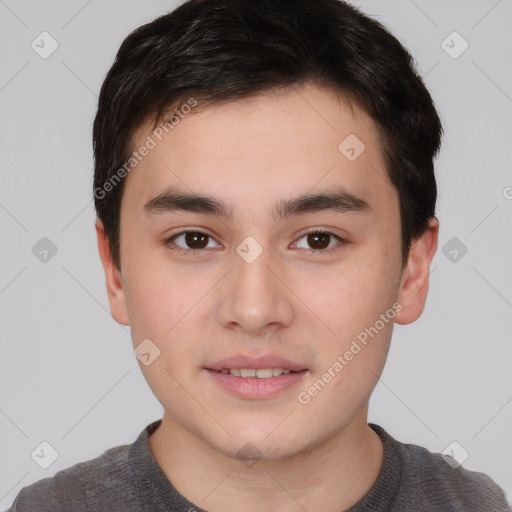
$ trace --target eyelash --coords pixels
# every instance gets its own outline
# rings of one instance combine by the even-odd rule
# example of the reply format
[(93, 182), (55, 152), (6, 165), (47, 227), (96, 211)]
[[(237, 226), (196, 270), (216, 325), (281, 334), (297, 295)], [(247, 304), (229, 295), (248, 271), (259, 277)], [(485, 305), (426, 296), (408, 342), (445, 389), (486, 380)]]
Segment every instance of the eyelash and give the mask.
[[(204, 232), (197, 230), (186, 230), (173, 235), (164, 242), (165, 246), (170, 250), (178, 254), (196, 255), (198, 256), (206, 251), (206, 249), (184, 249), (175, 245), (173, 241), (180, 236), (186, 234), (190, 233), (204, 235), (213, 239), (212, 236)], [(324, 230), (316, 229), (301, 235), (298, 239), (299, 240), (311, 234), (324, 234), (335, 238), (341, 245), (348, 243), (348, 241), (333, 233)], [(330, 254), (339, 249), (339, 245), (336, 245), (328, 249), (310, 249), (311, 252), (316, 255), (323, 255)]]

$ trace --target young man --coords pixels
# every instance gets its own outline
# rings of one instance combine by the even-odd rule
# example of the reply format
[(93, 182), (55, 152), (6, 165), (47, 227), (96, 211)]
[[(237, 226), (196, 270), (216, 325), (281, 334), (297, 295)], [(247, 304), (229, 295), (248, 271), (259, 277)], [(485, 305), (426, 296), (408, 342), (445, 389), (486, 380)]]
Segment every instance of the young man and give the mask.
[(394, 322), (407, 325), (421, 316), (427, 295), (430, 264), (437, 248), (436, 187), (432, 161), (440, 146), (441, 125), (430, 96), (414, 69), (410, 55), (381, 25), (339, 0), (189, 0), (174, 11), (132, 32), (123, 43), (103, 85), (94, 126), (96, 230), (112, 314), (118, 322), (130, 326), (135, 351), (148, 384), (164, 408), (164, 417), (146, 427), (132, 445), (112, 448), (96, 459), (81, 463), (21, 490), (12, 511), (323, 511), (510, 511), (503, 492), (488, 476), (459, 467), (419, 446), (402, 444), (377, 425), (367, 423), (368, 402), (386, 360)]

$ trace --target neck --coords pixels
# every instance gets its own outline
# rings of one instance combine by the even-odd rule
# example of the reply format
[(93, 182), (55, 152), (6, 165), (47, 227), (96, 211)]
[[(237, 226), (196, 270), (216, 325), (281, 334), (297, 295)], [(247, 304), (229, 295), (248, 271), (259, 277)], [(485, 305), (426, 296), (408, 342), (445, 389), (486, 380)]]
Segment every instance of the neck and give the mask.
[(356, 504), (376, 482), (383, 460), (383, 447), (379, 437), (367, 424), (367, 408), (355, 416), (349, 424), (320, 444), (309, 450), (284, 460), (272, 461), (258, 461), (253, 464), (247, 464), (221, 453), (186, 429), (165, 413), (160, 426), (149, 438), (150, 446), (153, 456), (168, 479), (180, 493), (197, 506), (212, 512), (230, 510), (235, 502), (238, 508), (250, 512), (266, 510), (289, 512), (309, 510), (336, 511), (344, 510)]

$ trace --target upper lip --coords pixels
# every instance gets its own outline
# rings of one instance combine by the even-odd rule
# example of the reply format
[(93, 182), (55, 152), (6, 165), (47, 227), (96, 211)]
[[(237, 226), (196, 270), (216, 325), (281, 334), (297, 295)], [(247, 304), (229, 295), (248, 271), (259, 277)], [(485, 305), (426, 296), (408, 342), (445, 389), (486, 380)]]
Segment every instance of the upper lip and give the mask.
[(273, 355), (271, 355), (260, 357), (254, 357), (243, 355), (237, 355), (222, 359), (208, 366), (207, 369), (218, 371), (225, 369), (255, 369), (278, 368), (294, 371), (301, 371), (307, 369), (302, 365), (291, 361), (285, 358)]

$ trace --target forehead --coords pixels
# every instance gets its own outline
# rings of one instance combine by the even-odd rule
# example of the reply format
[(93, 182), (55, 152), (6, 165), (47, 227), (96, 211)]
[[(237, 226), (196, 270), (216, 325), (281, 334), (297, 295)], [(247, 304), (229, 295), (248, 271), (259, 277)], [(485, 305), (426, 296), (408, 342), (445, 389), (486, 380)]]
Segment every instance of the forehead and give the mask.
[(151, 139), (155, 144), (126, 179), (123, 203), (129, 208), (141, 210), (146, 202), (171, 186), (187, 191), (220, 198), (233, 205), (236, 211), (242, 206), (247, 212), (284, 196), (301, 194), (315, 189), (341, 186), (370, 203), (394, 200), (395, 192), (388, 179), (381, 147), (379, 134), (374, 122), (356, 105), (331, 90), (314, 86), (290, 88), (204, 108), (198, 99), (195, 108), (185, 108), (163, 134), (161, 129), (155, 133), (153, 122), (142, 125), (134, 136), (132, 147), (135, 151)]

